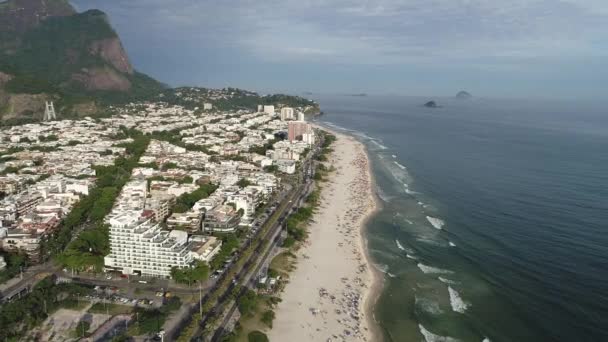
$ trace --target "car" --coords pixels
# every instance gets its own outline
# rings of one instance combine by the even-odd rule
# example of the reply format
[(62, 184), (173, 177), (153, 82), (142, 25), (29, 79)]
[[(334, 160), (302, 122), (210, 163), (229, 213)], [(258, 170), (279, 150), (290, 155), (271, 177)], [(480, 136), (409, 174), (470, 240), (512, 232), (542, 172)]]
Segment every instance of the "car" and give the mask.
[(139, 280), (141, 281), (137, 281), (142, 284), (147, 284), (148, 282), (144, 280)]
[(112, 275), (108, 275), (107, 274), (106, 279), (109, 280), (113, 279)]

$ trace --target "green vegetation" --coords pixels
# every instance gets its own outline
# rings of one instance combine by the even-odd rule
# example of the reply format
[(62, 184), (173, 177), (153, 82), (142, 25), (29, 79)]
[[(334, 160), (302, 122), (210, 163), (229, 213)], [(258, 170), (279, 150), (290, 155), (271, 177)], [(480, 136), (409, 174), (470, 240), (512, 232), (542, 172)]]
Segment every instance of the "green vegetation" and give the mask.
[(77, 270), (81, 270), (93, 267), (95, 271), (102, 271), (103, 267), (103, 257), (110, 253), (109, 238), (109, 230), (107, 226), (102, 224), (92, 229), (81, 232), (75, 240), (69, 244), (67, 249), (63, 253), (58, 256), (58, 260), (65, 266)]
[(256, 292), (252, 290), (247, 290), (245, 294), (238, 299), (238, 308), (241, 315), (253, 315), (256, 307), (258, 298)]
[(250, 185), (252, 185), (252, 183), (248, 180), (244, 178), (241, 178), (237, 183), (238, 186), (242, 188), (244, 188)]
[(0, 256), (3, 257), (7, 265), (5, 269), (0, 272), (0, 284), (14, 277), (20, 273), (22, 267), (28, 266), (28, 262), (27, 257), (24, 253), (2, 253)]
[(278, 166), (276, 165), (268, 165), (270, 166), (266, 166), (263, 168), (265, 172), (272, 173), (274, 173), (278, 171)]
[(226, 234), (221, 236), (222, 241), (222, 245), (217, 255), (212, 259), (210, 263), (211, 269), (215, 271), (223, 266), (226, 261), (231, 255), (234, 250), (238, 247), (239, 243), (237, 237), (233, 234)]
[(122, 314), (128, 314), (133, 313), (134, 307), (130, 306), (111, 303), (95, 303), (88, 311), (89, 313), (108, 314), (112, 316)]
[(263, 332), (259, 331), (253, 331), (248, 334), (248, 341), (251, 342), (268, 342), (269, 340), (267, 336)]
[(272, 325), (276, 315), (275, 316), (275, 312), (272, 310), (268, 310), (264, 312), (262, 316), (261, 321), (265, 324), (270, 328), (272, 328), (273, 325)]
[(50, 277), (44, 279), (35, 286), (32, 292), (21, 298), (9, 303), (0, 306), (0, 340), (5, 341), (21, 341), (28, 330), (36, 326), (42, 322), (50, 315), (59, 308), (73, 306), (79, 304), (76, 300), (78, 295), (83, 296), (91, 293), (92, 289), (87, 287), (71, 284), (61, 284), (55, 285)]
[(183, 268), (173, 267), (171, 270), (171, 278), (179, 283), (187, 284), (191, 284), (197, 282), (201, 282), (208, 279), (210, 269), (207, 264), (201, 261), (196, 261), (192, 267), (187, 268)]
[(90, 335), (88, 334), (90, 327), (90, 323), (86, 321), (82, 320), (77, 324), (77, 325), (74, 330), (74, 336), (79, 337), (84, 337)]
[(167, 303), (158, 309), (148, 309), (138, 308), (135, 310), (136, 314), (136, 321), (129, 329), (129, 335), (136, 336), (147, 334), (158, 333), (162, 328), (167, 317), (173, 312), (179, 309), (181, 305), (181, 301), (176, 297), (172, 297)]
[(176, 200), (176, 204), (172, 207), (172, 212), (178, 213), (182, 213), (186, 212), (191, 209), (194, 204), (198, 201), (202, 199), (206, 198), (216, 190), (217, 186), (213, 184), (202, 184), (198, 189), (193, 192), (180, 195)]
[[(114, 202), (126, 182), (130, 179), (131, 171), (137, 164), (139, 159), (146, 149), (150, 139), (137, 131), (129, 131), (129, 135), (135, 140), (127, 146), (128, 158), (118, 157), (112, 166), (102, 166), (96, 167), (97, 180), (95, 188), (90, 191), (89, 195), (82, 198), (62, 221), (58, 231), (41, 244), (41, 255), (44, 259), (54, 256), (58, 256), (58, 260), (66, 267), (81, 270), (91, 269), (98, 270), (103, 263), (103, 256), (107, 254), (108, 242), (107, 228), (102, 225), (103, 219), (111, 210)], [(90, 228), (71, 242), (74, 233), (81, 228)]]
[[(119, 71), (91, 48), (94, 42), (117, 37), (105, 14), (98, 10), (91, 10), (79, 14), (48, 18), (24, 33), (12, 31), (21, 24), (10, 22), (12, 14), (2, 13), (2, 20), (8, 20), (6, 31), (0, 33), (0, 47), (10, 46), (10, 49), (0, 49), (0, 71), (15, 76), (4, 86), (9, 93), (39, 94), (52, 94), (56, 101), (56, 107), (63, 117), (76, 115), (73, 111), (74, 105), (81, 103), (115, 104), (152, 98), (164, 89), (163, 85), (147, 76), (137, 72), (130, 74)], [(101, 91), (89, 90), (76, 80), (75, 74), (82, 75), (85, 68), (89, 70), (100, 70), (115, 77), (121, 77), (132, 85), (130, 91)], [(2, 124), (13, 125), (36, 121), (33, 117), (24, 115), (15, 119), (2, 121)]]

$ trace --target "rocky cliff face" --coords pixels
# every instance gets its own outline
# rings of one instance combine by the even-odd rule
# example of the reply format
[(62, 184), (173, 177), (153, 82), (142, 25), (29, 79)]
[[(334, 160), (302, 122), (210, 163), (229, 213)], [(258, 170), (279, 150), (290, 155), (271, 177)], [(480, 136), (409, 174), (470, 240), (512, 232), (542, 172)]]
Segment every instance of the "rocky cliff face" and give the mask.
[[(8, 114), (17, 116), (21, 113), (38, 110), (39, 105), (33, 106), (23, 104), (27, 102), (22, 95), (44, 95), (60, 99), (89, 97), (88, 103), (107, 93), (125, 93), (124, 98), (135, 89), (140, 92), (147, 89), (160, 88), (160, 84), (146, 77), (146, 83), (141, 85), (143, 77), (134, 70), (118, 36), (111, 26), (105, 13), (95, 9), (78, 14), (67, 0), (9, 0), (5, 2), (0, 1), (0, 71), (5, 75), (4, 80), (0, 77), (0, 117)], [(30, 96), (33, 102), (39, 102), (42, 96)], [(97, 108), (88, 105), (78, 108)], [(72, 108), (74, 101), (70, 100)]]
[(123, 73), (129, 74), (133, 74), (134, 70), (128, 59), (127, 55), (120, 40), (116, 37), (110, 38), (93, 41), (90, 46), (89, 51), (92, 55), (98, 56), (106, 62), (113, 66), (117, 70)]

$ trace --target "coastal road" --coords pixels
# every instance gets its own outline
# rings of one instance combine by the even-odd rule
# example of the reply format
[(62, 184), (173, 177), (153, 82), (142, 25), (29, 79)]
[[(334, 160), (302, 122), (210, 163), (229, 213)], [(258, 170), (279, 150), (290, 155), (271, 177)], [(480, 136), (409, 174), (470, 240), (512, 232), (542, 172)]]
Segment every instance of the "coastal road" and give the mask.
[[(250, 287), (255, 287), (255, 282), (263, 266), (267, 263), (268, 259), (272, 254), (273, 249), (276, 247), (280, 239), (280, 234), (281, 230), (276, 230), (271, 238), (271, 243), (266, 248), (262, 256), (258, 261), (253, 272), (251, 272), (243, 279), (242, 284), (243, 286), (240, 292), (238, 293), (224, 318), (219, 326), (215, 331), (211, 339), (212, 342), (219, 341), (226, 331), (225, 328), (233, 317), (238, 307), (238, 299), (245, 294)], [(294, 209), (302, 205), (306, 197), (311, 191), (312, 188), (311, 183), (307, 183), (305, 191), (299, 195), (299, 196), (292, 206), (289, 213), (293, 212)], [(282, 226), (283, 222), (278, 224)]]
[[(220, 315), (224, 306), (230, 302), (231, 297), (230, 295), (236, 283), (240, 283), (244, 286), (236, 296), (235, 300), (229, 310), (211, 338), (213, 341), (217, 340), (224, 334), (226, 325), (234, 314), (237, 307), (237, 301), (245, 292), (253, 275), (257, 275), (260, 269), (265, 262), (276, 243), (276, 239), (281, 230), (286, 219), (296, 208), (303, 204), (305, 199), (312, 187), (312, 178), (314, 170), (314, 163), (313, 158), (320, 151), (317, 145), (303, 162), (297, 176), (298, 187), (296, 191), (292, 192), (288, 198), (289, 201), (285, 203), (275, 215), (276, 219), (263, 239), (259, 241), (259, 245), (242, 270), (237, 273), (233, 282), (220, 297), (220, 299), (209, 313), (204, 315), (198, 328), (191, 341), (200, 341), (204, 340), (203, 331), (210, 319)], [(269, 241), (273, 239), (263, 254), (261, 250), (265, 241)], [(246, 275), (250, 275), (245, 280), (243, 279)], [(255, 268), (255, 273), (250, 271)]]

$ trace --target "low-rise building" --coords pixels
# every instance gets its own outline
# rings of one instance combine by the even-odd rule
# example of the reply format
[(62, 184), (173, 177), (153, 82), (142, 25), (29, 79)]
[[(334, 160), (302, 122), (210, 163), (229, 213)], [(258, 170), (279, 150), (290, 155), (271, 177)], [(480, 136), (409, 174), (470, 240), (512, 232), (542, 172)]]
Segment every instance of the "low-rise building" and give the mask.
[(239, 224), (241, 216), (236, 209), (229, 205), (220, 205), (205, 213), (205, 217), (203, 221), (203, 231), (208, 232), (218, 232), (222, 233), (231, 232), (235, 231)]
[(190, 232), (195, 232), (200, 231), (202, 218), (203, 214), (200, 212), (190, 210), (190, 211), (183, 213), (174, 213), (170, 215), (166, 222), (168, 228), (172, 230), (182, 230)]
[(208, 263), (212, 260), (214, 256), (218, 254), (221, 249), (222, 241), (216, 237), (212, 236), (205, 236), (198, 239), (193, 239), (190, 246), (190, 251), (192, 255), (193, 259), (203, 261)]

